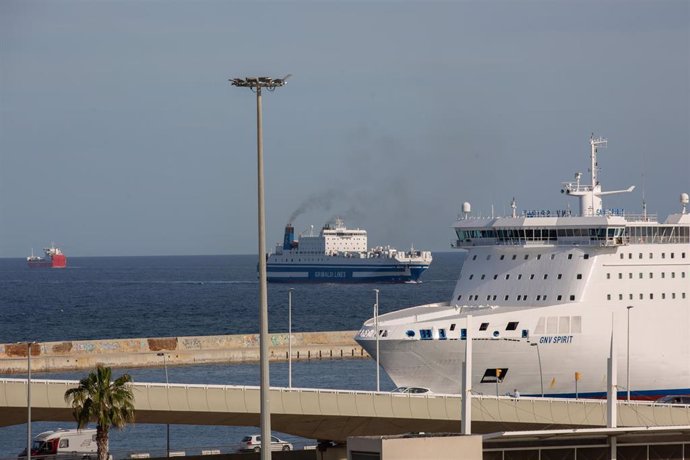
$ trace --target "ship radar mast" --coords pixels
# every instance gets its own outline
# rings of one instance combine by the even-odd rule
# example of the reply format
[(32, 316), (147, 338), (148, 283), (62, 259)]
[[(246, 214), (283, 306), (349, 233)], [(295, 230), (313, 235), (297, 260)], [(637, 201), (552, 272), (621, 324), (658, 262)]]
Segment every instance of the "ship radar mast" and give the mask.
[(584, 185), (580, 182), (582, 173), (575, 173), (575, 182), (563, 183), (562, 193), (580, 198), (580, 216), (592, 216), (605, 214), (601, 196), (632, 192), (636, 187), (632, 186), (624, 190), (608, 191), (606, 192), (602, 191), (598, 175), (599, 170), (597, 156), (599, 147), (607, 147), (607, 139), (600, 137), (595, 138), (593, 134), (590, 138), (591, 154), (590, 152), (591, 165), (590, 169), (592, 182), (591, 185)]

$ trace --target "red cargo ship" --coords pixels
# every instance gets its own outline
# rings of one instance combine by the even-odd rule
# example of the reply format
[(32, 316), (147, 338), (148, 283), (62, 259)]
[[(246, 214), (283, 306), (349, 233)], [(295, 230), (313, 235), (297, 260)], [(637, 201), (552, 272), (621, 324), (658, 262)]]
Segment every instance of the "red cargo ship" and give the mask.
[(53, 244), (50, 248), (44, 248), (45, 257), (34, 256), (32, 249), (32, 255), (27, 257), (27, 263), (30, 268), (65, 268), (67, 264), (67, 259), (60, 249), (55, 247)]

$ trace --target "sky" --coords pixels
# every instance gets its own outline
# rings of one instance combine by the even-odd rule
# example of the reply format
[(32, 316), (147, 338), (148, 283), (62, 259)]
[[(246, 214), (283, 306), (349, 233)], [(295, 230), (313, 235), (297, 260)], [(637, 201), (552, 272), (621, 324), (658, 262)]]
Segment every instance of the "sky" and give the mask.
[(634, 193), (605, 200), (605, 206), (640, 213), (643, 196), (649, 212), (665, 217), (680, 210), (679, 194), (690, 190), (690, 1), (675, 1), (352, 1), (134, 1), (0, 0), (0, 257), (23, 257), (54, 241), (69, 256), (257, 254), (256, 98), (248, 89), (231, 87), (229, 77), (292, 75), (285, 87), (263, 94), (267, 249), (282, 241), (283, 227), (291, 218), (298, 233), (340, 215), (348, 226), (367, 229), (370, 244), (447, 251), (453, 238), (452, 224), (467, 200), (475, 215), (508, 214), (513, 196), (520, 210), (577, 208), (578, 202), (560, 194), (561, 183), (580, 171), (588, 179), (590, 134), (608, 138), (608, 148), (600, 152), (600, 179), (606, 191), (636, 185)]

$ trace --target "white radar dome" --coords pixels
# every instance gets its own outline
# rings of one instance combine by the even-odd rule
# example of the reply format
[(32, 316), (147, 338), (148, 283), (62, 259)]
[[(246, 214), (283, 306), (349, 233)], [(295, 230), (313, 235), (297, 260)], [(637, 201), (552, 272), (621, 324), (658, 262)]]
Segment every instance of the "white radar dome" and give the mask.
[(680, 200), (681, 204), (686, 205), (690, 202), (690, 198), (688, 194), (689, 193), (681, 193), (680, 198)]
[[(462, 208), (464, 214), (468, 214), (471, 213), (471, 204), (468, 202), (464, 202)], [(686, 196), (687, 198), (687, 195)]]

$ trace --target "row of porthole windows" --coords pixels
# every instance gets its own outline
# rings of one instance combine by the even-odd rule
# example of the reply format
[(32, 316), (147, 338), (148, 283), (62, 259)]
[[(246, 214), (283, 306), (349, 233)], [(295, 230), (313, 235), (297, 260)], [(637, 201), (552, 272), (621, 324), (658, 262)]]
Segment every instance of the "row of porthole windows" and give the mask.
[[(517, 295), (516, 300), (519, 301), (529, 301), (529, 296), (525, 295)], [(469, 295), (467, 299), (469, 301), (478, 301), (480, 296), (475, 294), (473, 295)], [(497, 295), (486, 295), (486, 301), (496, 301), (498, 297)], [(547, 301), (547, 295), (536, 295), (536, 301)], [(503, 301), (510, 301), (510, 295), (505, 295)], [(575, 301), (575, 295), (570, 294), (569, 299), (571, 301)], [(557, 301), (563, 300), (563, 295), (557, 295)], [(458, 301), (462, 300), (463, 296), (461, 293), (457, 298)]]
[[(528, 278), (524, 279), (534, 280), (536, 275), (531, 273)], [(523, 274), (517, 274), (516, 280), (523, 280)], [(543, 274), (542, 280), (548, 280), (548, 274)], [(471, 273), (468, 278), (469, 280), (473, 280), (475, 275)], [(511, 275), (509, 274), (504, 275), (505, 280), (509, 280)], [(486, 274), (482, 274), (479, 280), (483, 280), (486, 278)], [(496, 280), (498, 278), (499, 274), (494, 274), (492, 279)], [(563, 275), (559, 273), (557, 276), (557, 279), (561, 280)], [(577, 274), (576, 279), (582, 279), (582, 274)]]
[[(655, 254), (651, 252), (647, 254), (649, 259), (653, 259)], [(633, 253), (631, 252), (627, 254), (627, 258), (629, 259), (633, 259)], [(638, 259), (642, 259), (644, 258), (644, 254), (640, 252), (639, 254), (638, 252)], [(665, 259), (666, 257), (666, 253), (662, 251), (661, 255), (661, 259)], [(620, 252), (620, 259), (624, 259), (625, 257), (625, 253)], [(671, 252), (670, 254), (670, 258), (673, 259), (675, 258), (675, 253)], [(687, 253), (683, 252), (679, 254), (681, 254), (681, 258), (686, 258), (686, 254)]]
[[(432, 340), (434, 337), (432, 329), (419, 329), (420, 340)], [(519, 324), (518, 320), (513, 322), (508, 322), (505, 328), (506, 331), (512, 331), (517, 330)], [(446, 340), (448, 336), (445, 328), (438, 328), (438, 340)], [(478, 328), (479, 331), (486, 331), (489, 326), (489, 322), (482, 322)], [(467, 330), (463, 327), (460, 332), (460, 338), (464, 340), (467, 336)], [(412, 338), (416, 336), (416, 332), (413, 330), (406, 330), (406, 336)], [(522, 338), (527, 338), (529, 335), (529, 331), (525, 329), (521, 331)], [(493, 332), (493, 337), (497, 337), (501, 334), (497, 330)], [(451, 324), (450, 331), (455, 330), (455, 324)]]
[[(665, 292), (660, 294), (660, 299), (663, 300), (667, 299), (667, 295)], [(645, 300), (645, 294), (643, 293), (638, 293), (639, 300)], [(654, 300), (654, 293), (649, 293), (646, 298), (650, 300)], [(624, 294), (620, 293), (618, 295), (618, 300), (624, 300)], [(634, 294), (630, 293), (628, 295), (628, 300), (634, 300)], [(670, 299), (676, 299), (676, 293), (670, 293)], [(685, 299), (686, 297), (686, 292), (680, 293), (680, 298)], [(607, 300), (612, 300), (612, 294), (607, 294)]]
[[(573, 259), (573, 254), (568, 252), (567, 257), (568, 261)], [(517, 260), (518, 255), (513, 254), (509, 260)], [(541, 260), (543, 254), (536, 254), (536, 260)], [(523, 257), (523, 260), (529, 260), (529, 254), (525, 254)], [(589, 254), (585, 253), (583, 256), (584, 260), (589, 259)], [(556, 258), (556, 254), (550, 254), (550, 259), (553, 260)], [(500, 255), (499, 260), (505, 260), (506, 255)], [(477, 260), (478, 255), (474, 254), (471, 260)], [(486, 260), (491, 260), (492, 256), (491, 254), (486, 256)]]
[[(660, 272), (660, 279), (666, 279), (666, 272)], [(644, 273), (639, 271), (638, 276), (639, 280), (644, 278)], [(654, 278), (654, 273), (649, 271), (648, 276), (649, 280)], [(628, 279), (633, 279), (635, 275), (631, 272), (628, 272)], [(677, 277), (675, 272), (670, 272), (670, 276), (673, 280)], [(618, 275), (618, 279), (623, 279), (623, 273), (619, 271)], [(686, 277), (686, 272), (680, 272), (681, 279)], [(611, 279), (611, 273), (607, 273), (606, 279)]]

